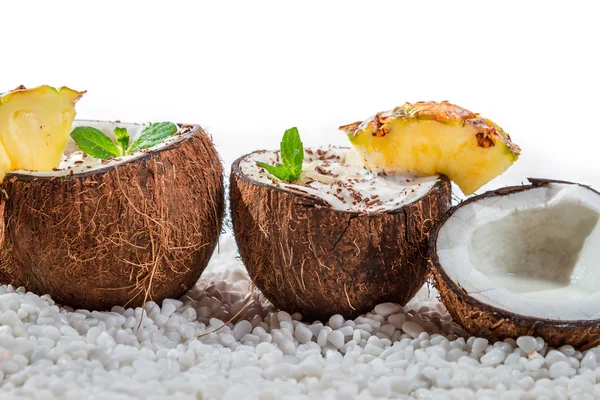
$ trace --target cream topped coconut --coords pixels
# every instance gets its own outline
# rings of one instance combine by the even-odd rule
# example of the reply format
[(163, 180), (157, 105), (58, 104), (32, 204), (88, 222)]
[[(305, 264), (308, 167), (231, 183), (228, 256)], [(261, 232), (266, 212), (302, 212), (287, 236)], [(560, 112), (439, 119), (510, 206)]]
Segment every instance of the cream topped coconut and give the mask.
[(392, 174), (387, 175), (384, 171), (378, 174), (373, 174), (366, 169), (353, 150), (335, 147), (313, 149), (306, 148), (301, 177), (293, 183), (281, 181), (259, 166), (257, 162), (272, 164), (280, 162), (280, 151), (259, 151), (246, 156), (240, 160), (239, 167), (242, 173), (254, 181), (320, 199), (328, 206), (336, 210), (369, 213), (383, 212), (400, 208), (417, 200), (427, 194), (440, 178), (436, 176), (421, 177)]
[[(72, 175), (97, 171), (112, 166), (126, 163), (138, 159), (149, 152), (161, 150), (180, 140), (190, 130), (189, 127), (180, 127), (177, 132), (160, 143), (150, 148), (136, 151), (131, 154), (106, 160), (96, 158), (84, 153), (77, 145), (73, 139), (69, 137), (59, 166), (52, 171), (40, 171), (18, 170), (11, 171), (7, 174), (29, 175), (39, 177), (48, 177)], [(114, 121), (75, 120), (73, 124), (73, 128), (80, 126), (90, 126), (98, 129), (115, 142), (114, 129), (117, 127), (126, 128), (130, 136), (130, 143), (133, 143), (150, 124), (136, 123), (125, 123)]]
[[(415, 177), (375, 175), (365, 169), (359, 157), (347, 149), (335, 147), (304, 149), (303, 160), (299, 148), (300, 140), (292, 138), (287, 130), (282, 141), (283, 154), (277, 151), (257, 151), (233, 161), (230, 179), (230, 200), (232, 224), (241, 257), (254, 283), (275, 307), (291, 313), (298, 311), (308, 320), (327, 319), (337, 313), (347, 318), (371, 311), (376, 304), (389, 301), (404, 305), (422, 286), (428, 277), (427, 244), (430, 231), (450, 207), (451, 185), (447, 177)], [(290, 173), (293, 184), (280, 179), (288, 179)]]

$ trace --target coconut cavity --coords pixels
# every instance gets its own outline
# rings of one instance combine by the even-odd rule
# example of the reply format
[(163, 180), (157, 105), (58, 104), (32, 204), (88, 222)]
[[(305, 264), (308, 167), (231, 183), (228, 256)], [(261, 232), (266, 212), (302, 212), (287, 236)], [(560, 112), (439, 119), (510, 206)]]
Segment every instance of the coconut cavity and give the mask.
[[(21, 170), (11, 171), (9, 174), (27, 175), (40, 177), (63, 176), (94, 172), (100, 171), (105, 168), (126, 163), (143, 157), (146, 153), (163, 149), (177, 142), (182, 140), (182, 135), (189, 131), (180, 128), (176, 133), (154, 147), (133, 152), (132, 154), (107, 160), (102, 160), (88, 155), (81, 151), (73, 139), (69, 137), (67, 144), (62, 157), (60, 165), (52, 171), (27, 171)], [(73, 128), (80, 126), (90, 126), (99, 129), (112, 140), (116, 142), (114, 131), (115, 127), (126, 128), (130, 136), (130, 144), (134, 142), (141, 134), (144, 129), (151, 124), (133, 123), (125, 123), (110, 121), (76, 120), (73, 124)]]
[(456, 282), (472, 297), (486, 304), (521, 315), (538, 318), (558, 320), (587, 320), (600, 318), (600, 289), (600, 223), (600, 195), (589, 188), (573, 184), (557, 183), (548, 184), (497, 196), (488, 196), (459, 207), (439, 230), (436, 246), (436, 251), (439, 263), (450, 280)]
[(241, 172), (254, 181), (297, 193), (320, 199), (323, 204), (336, 210), (360, 212), (383, 212), (400, 208), (421, 198), (431, 190), (439, 179), (437, 176), (421, 177), (407, 175), (387, 174), (384, 170), (375, 175), (367, 170), (354, 150), (334, 147), (316, 149), (306, 149), (302, 175), (294, 184), (281, 181), (256, 164), (257, 161), (273, 165), (280, 162), (279, 151), (262, 151), (253, 153), (242, 158), (239, 165)]

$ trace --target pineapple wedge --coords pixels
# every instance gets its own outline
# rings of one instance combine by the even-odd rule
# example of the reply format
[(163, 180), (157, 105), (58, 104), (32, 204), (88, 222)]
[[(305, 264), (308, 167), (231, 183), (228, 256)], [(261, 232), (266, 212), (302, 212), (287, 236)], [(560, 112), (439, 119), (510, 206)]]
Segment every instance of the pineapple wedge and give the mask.
[(2, 182), (6, 174), (6, 172), (10, 170), (11, 165), (11, 161), (3, 145), (0, 142), (0, 183)]
[(490, 120), (456, 105), (445, 101), (408, 103), (386, 112), (381, 112), (369, 119), (340, 127), (347, 135), (369, 169), (373, 171), (381, 170), (419, 175), (445, 175), (457, 184), (466, 195), (471, 194), (510, 167), (519, 157), (520, 149), (500, 127)]
[(0, 169), (6, 168), (6, 156), (10, 162), (10, 170), (21, 169), (25, 170), (46, 171), (58, 167), (67, 143), (75, 115), (75, 102), (86, 92), (78, 92), (65, 87), (57, 89), (45, 85), (36, 88), (28, 89), (21, 87), (0, 96), (0, 155)]

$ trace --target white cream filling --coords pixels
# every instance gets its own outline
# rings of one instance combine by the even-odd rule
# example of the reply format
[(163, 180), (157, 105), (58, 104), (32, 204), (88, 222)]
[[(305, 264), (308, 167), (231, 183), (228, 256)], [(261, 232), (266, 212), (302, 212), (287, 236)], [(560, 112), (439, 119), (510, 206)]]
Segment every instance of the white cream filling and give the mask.
[(450, 278), (468, 292), (470, 296), (484, 303), (522, 315), (538, 318), (561, 320), (585, 320), (600, 319), (600, 195), (586, 188), (576, 185), (554, 183), (544, 186), (504, 196), (489, 197), (463, 206), (440, 228), (437, 241), (437, 254), (441, 265)]
[[(13, 174), (27, 175), (41, 177), (48, 177), (74, 175), (96, 171), (107, 167), (124, 163), (142, 157), (149, 149), (137, 151), (132, 154), (104, 161), (100, 159), (90, 156), (81, 151), (73, 139), (69, 137), (61, 162), (58, 168), (53, 171), (36, 171), (20, 170), (10, 171), (8, 175)], [(142, 132), (149, 124), (126, 123), (116, 122), (84, 120), (76, 120), (73, 124), (73, 128), (80, 126), (91, 126), (100, 130), (104, 133), (116, 143), (114, 132), (115, 127), (127, 128), (130, 138), (130, 145), (139, 137)], [(153, 151), (163, 148), (179, 140), (181, 135), (175, 134), (152, 148)]]
[(330, 207), (337, 210), (361, 212), (377, 212), (393, 210), (413, 202), (427, 194), (434, 186), (438, 180), (438, 176), (428, 177), (410, 177), (395, 175), (373, 175), (365, 168), (360, 159), (354, 152), (344, 148), (331, 147), (319, 149), (306, 149), (302, 175), (298, 181), (291, 183), (281, 181), (257, 165), (257, 161), (273, 165), (280, 162), (278, 151), (266, 151), (252, 153), (241, 160), (239, 165), (242, 173), (254, 181), (321, 199)]

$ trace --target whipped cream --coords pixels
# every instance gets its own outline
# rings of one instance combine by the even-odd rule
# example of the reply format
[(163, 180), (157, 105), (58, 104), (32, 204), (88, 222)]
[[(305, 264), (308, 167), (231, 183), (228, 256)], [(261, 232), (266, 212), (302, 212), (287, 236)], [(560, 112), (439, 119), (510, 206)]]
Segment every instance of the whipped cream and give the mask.
[[(30, 175), (40, 177), (48, 177), (72, 175), (96, 171), (110, 166), (124, 163), (141, 157), (148, 152), (149, 149), (140, 150), (128, 155), (108, 160), (105, 161), (88, 155), (81, 151), (73, 139), (69, 137), (60, 165), (52, 171), (37, 171), (19, 170), (11, 171), (7, 174)], [(140, 135), (143, 130), (151, 124), (143, 124), (85, 120), (76, 120), (73, 124), (73, 128), (80, 126), (90, 126), (99, 129), (116, 143), (114, 132), (115, 127), (127, 128), (130, 138), (130, 144), (134, 142)], [(151, 148), (152, 151), (158, 150), (167, 146), (179, 140), (183, 133), (181, 127), (178, 132), (157, 145)]]
[(294, 183), (283, 182), (256, 164), (257, 161), (274, 165), (280, 162), (279, 151), (259, 151), (244, 157), (240, 162), (239, 166), (242, 173), (252, 180), (322, 200), (325, 205), (337, 210), (365, 213), (374, 213), (395, 210), (419, 199), (432, 189), (438, 180), (438, 176), (421, 177), (386, 174), (384, 170), (377, 174), (373, 174), (366, 169), (355, 153), (345, 148), (333, 147), (305, 149), (305, 155), (302, 176)]

